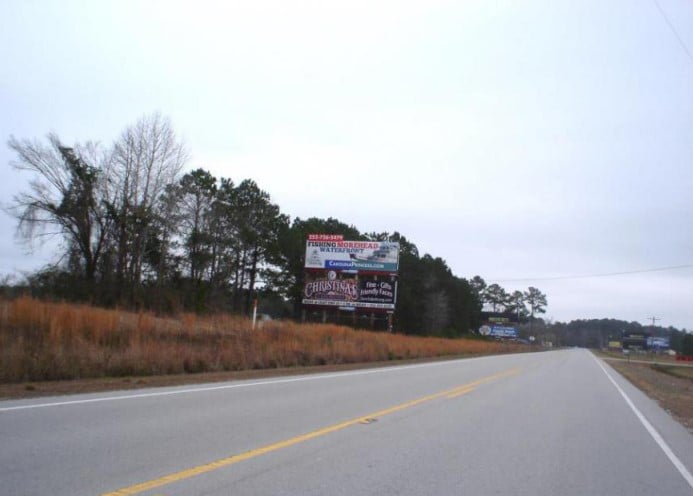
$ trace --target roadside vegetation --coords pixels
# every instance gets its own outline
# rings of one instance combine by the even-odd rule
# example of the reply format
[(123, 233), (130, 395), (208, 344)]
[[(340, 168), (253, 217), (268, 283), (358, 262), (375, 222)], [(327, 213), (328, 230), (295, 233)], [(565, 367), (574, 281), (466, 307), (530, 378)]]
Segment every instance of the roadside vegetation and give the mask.
[[(203, 168), (191, 169), (189, 150), (166, 117), (153, 113), (126, 127), (110, 144), (87, 141), (68, 144), (52, 133), (42, 140), (10, 137), (8, 144), (14, 155), (13, 167), (27, 177), (27, 187), (2, 207), (17, 220), (17, 235), (30, 247), (53, 237), (56, 261), (16, 281), (12, 275), (0, 276), (0, 297), (8, 301), (21, 295), (71, 302), (75, 305), (49, 305), (25, 298), (4, 305), (0, 333), (0, 381), (236, 370), (437, 356), (445, 354), (496, 352), (506, 346), (482, 341), (433, 339), (474, 336), (483, 324), (507, 324), (517, 328), (519, 339), (544, 345), (602, 348), (627, 332), (643, 331), (642, 324), (611, 319), (581, 320), (563, 323), (541, 318), (548, 306), (547, 296), (538, 288), (510, 291), (477, 275), (467, 278), (456, 275), (444, 259), (424, 252), (398, 231), (368, 232), (334, 218), (292, 218), (252, 179), (217, 177)], [(309, 234), (338, 234), (349, 240), (398, 242), (400, 246), (395, 325), (397, 333), (432, 339), (407, 340), (402, 335), (351, 333), (336, 324), (363, 325), (355, 318), (344, 321), (339, 312), (314, 312), (302, 306), (305, 283), (305, 243)], [(685, 338), (693, 342), (685, 329), (651, 327), (647, 334), (669, 338), (673, 350), (683, 352)], [(253, 334), (247, 319), (257, 301), (258, 312), (283, 320), (269, 322), (261, 335)], [(387, 330), (387, 319), (363, 315), (372, 329)], [(35, 305), (36, 315), (25, 309), (9, 318), (9, 308), (16, 304)], [(298, 325), (287, 320), (330, 321), (334, 326)], [(113, 309), (88, 311), (83, 304)]]
[[(250, 315), (254, 300), (259, 300), (260, 311), (276, 318), (302, 319), (306, 242), (308, 234), (338, 234), (349, 240), (399, 242), (400, 248), (397, 300), (394, 317), (400, 332), (411, 335), (457, 337), (478, 329), (483, 322), (482, 309), (486, 307), (527, 323), (545, 312), (546, 296), (536, 288), (510, 293), (497, 284), (487, 285), (480, 276), (467, 279), (454, 274), (444, 259), (422, 252), (400, 232), (366, 232), (335, 218), (291, 218), (252, 178), (218, 177), (203, 168), (191, 168), (189, 148), (177, 134), (169, 118), (153, 113), (126, 127), (111, 144), (88, 141), (68, 144), (52, 133), (44, 139), (9, 138), (8, 145), (15, 157), (11, 164), (27, 177), (27, 186), (3, 206), (16, 219), (19, 238), (30, 247), (51, 238), (62, 242), (55, 245), (55, 262), (16, 281), (0, 276), (0, 294), (30, 294), (34, 297), (172, 315), (183, 313)], [(387, 329), (383, 320), (373, 328)]]
[(289, 321), (265, 321), (253, 331), (251, 320), (227, 314), (208, 316), (182, 314), (176, 317), (161, 318), (150, 312), (128, 312), (79, 304), (46, 302), (29, 297), (0, 301), (0, 381), (7, 383), (100, 377), (122, 377), (291, 367), (497, 353), (526, 350), (527, 346), (474, 339), (451, 339), (409, 336), (379, 332), (361, 331), (335, 325), (301, 324)]
[(671, 376), (686, 379), (693, 381), (693, 367), (689, 367), (675, 364), (670, 366), (658, 364), (653, 364), (651, 368), (661, 373), (667, 374)]

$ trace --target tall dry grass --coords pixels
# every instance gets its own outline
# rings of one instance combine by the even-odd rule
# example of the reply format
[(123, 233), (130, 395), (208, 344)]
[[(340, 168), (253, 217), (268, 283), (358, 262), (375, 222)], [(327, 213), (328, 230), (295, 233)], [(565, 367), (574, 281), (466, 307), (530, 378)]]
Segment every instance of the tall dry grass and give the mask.
[(0, 382), (34, 381), (111, 376), (153, 375), (364, 362), (451, 355), (492, 353), (525, 349), (516, 345), (476, 340), (429, 338), (374, 332), (360, 331), (334, 325), (302, 324), (286, 321), (266, 322), (254, 331), (249, 320), (229, 315), (217, 315), (208, 317), (186, 314), (173, 318), (158, 318), (149, 312), (134, 313), (75, 304), (46, 302), (27, 297), (0, 302)]

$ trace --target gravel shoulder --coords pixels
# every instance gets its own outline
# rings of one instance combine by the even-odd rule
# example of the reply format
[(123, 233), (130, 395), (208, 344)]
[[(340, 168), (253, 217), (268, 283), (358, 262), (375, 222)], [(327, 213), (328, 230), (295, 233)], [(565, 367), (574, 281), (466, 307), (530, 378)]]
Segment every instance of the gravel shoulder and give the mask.
[(604, 359), (617, 371), (633, 384), (649, 396), (693, 433), (693, 368), (677, 366), (674, 361), (669, 364), (659, 365), (611, 359), (607, 356), (597, 353), (600, 357)]

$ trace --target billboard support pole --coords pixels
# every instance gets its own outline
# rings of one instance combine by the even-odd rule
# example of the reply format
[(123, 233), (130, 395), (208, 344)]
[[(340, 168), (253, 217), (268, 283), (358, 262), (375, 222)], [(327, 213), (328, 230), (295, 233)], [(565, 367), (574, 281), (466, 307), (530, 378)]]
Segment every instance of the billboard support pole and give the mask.
[(327, 321), (327, 311), (324, 309), (323, 308), (322, 315), (322, 322), (324, 325)]

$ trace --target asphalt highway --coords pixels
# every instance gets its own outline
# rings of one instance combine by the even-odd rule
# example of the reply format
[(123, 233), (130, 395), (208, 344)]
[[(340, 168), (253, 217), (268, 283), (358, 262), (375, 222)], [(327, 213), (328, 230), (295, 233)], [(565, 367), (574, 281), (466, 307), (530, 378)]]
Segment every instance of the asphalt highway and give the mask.
[(693, 435), (589, 351), (577, 349), (490, 357), (334, 373), (193, 386), (0, 402), (0, 495), (158, 495), (438, 495), (442, 494), (585, 495), (693, 495)]

